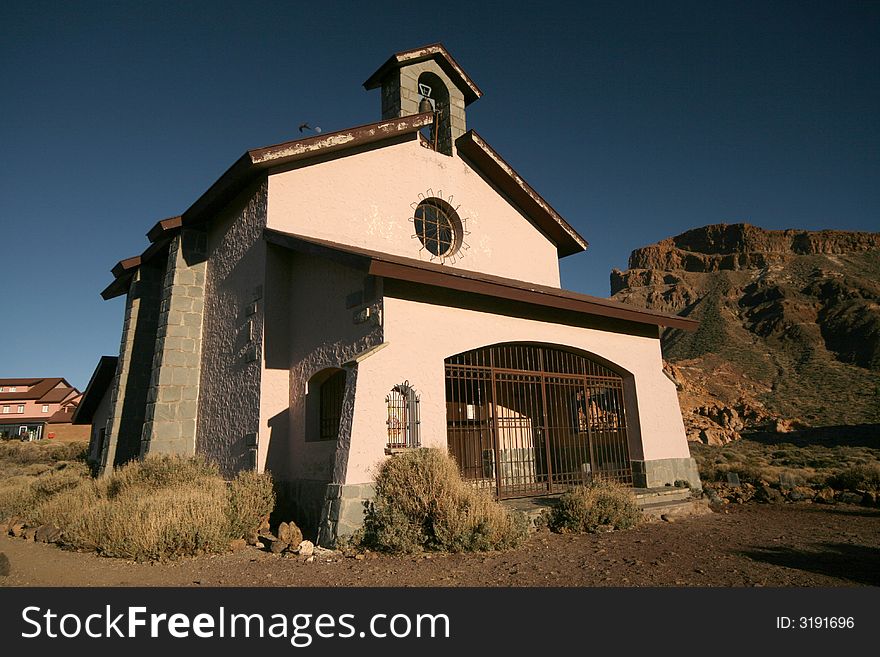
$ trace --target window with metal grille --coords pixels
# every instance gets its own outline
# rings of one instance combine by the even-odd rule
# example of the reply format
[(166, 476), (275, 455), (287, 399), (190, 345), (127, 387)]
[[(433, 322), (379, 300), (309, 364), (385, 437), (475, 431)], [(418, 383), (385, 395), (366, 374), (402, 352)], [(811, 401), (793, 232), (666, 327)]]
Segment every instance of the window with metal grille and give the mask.
[(394, 387), (386, 398), (387, 412), (387, 431), (388, 437), (387, 450), (395, 450), (420, 447), (420, 439), (419, 396), (407, 381)]
[(416, 234), (426, 250), (434, 256), (444, 257), (453, 255), (461, 245), (463, 231), (461, 221), (454, 209), (442, 199), (434, 197), (430, 197), (419, 203), (414, 212), (414, 226)]
[(345, 372), (341, 370), (331, 375), (320, 387), (320, 417), (319, 440), (336, 440), (338, 436), (345, 385)]
[(345, 389), (346, 377), (345, 371), (335, 368), (328, 368), (315, 374), (309, 379), (305, 401), (305, 441), (337, 440), (338, 436)]

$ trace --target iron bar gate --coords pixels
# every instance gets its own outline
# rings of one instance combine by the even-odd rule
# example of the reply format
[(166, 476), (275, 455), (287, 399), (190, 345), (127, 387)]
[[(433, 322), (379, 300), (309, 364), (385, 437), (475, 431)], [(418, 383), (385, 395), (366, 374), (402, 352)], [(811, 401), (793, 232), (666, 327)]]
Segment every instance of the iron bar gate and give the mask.
[(458, 462), (463, 478), (480, 487), (493, 488), (500, 498), (554, 493), (602, 477), (626, 484), (633, 483), (629, 456), (622, 376), (586, 357), (558, 348), (524, 344), (503, 344), (477, 349), (445, 359), (448, 449)]

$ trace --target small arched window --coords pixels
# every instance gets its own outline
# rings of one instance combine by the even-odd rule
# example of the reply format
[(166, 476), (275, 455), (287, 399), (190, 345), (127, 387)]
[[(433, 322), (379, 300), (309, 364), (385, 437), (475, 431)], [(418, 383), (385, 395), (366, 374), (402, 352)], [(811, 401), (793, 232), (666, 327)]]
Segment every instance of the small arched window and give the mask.
[(387, 418), (386, 422), (388, 439), (386, 451), (390, 453), (399, 450), (420, 447), (420, 441), (419, 396), (406, 380), (405, 382), (394, 387), (386, 398), (387, 412)]
[(338, 436), (346, 381), (346, 372), (340, 369), (330, 368), (317, 373), (309, 380), (306, 399), (306, 441), (317, 441), (336, 440)]

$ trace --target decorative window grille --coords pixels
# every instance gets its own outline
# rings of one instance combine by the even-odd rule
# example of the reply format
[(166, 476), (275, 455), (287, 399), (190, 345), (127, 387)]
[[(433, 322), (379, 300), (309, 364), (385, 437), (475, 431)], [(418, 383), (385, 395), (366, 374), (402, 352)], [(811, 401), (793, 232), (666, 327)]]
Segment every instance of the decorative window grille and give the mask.
[(419, 396), (406, 380), (404, 383), (395, 386), (386, 398), (387, 412), (387, 429), (388, 437), (387, 450), (393, 450), (420, 447), (420, 431)]
[(338, 436), (346, 378), (345, 371), (341, 370), (331, 376), (320, 385), (320, 417), (319, 440), (336, 440)]

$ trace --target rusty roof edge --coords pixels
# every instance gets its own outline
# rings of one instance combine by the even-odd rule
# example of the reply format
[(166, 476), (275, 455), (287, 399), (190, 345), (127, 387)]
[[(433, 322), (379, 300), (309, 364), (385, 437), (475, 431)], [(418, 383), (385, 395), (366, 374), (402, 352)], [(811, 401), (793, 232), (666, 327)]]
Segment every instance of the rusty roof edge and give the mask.
[(247, 151), (214, 182), (181, 216), (183, 225), (191, 225), (205, 220), (213, 207), (234, 195), (262, 171), (292, 162), (341, 151), (415, 132), (433, 122), (433, 113), (427, 112), (400, 118), (380, 121), (342, 130)]
[(565, 245), (557, 244), (561, 256), (570, 255), (586, 250), (589, 246), (588, 241), (582, 236), (536, 191), (517, 172), (513, 167), (509, 164), (475, 131), (471, 129), (456, 140), (456, 149), (461, 151), (464, 155), (471, 158), (474, 153), (473, 148), (490, 161), (495, 168), (518, 186), (534, 205), (536, 209), (544, 214), (555, 223), (572, 242), (567, 248), (561, 248)]

